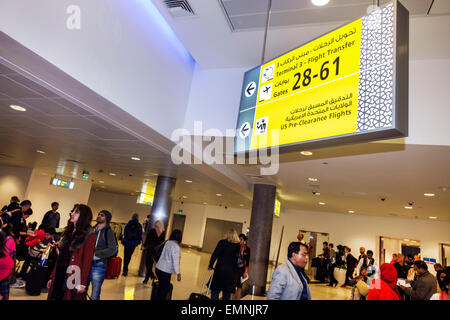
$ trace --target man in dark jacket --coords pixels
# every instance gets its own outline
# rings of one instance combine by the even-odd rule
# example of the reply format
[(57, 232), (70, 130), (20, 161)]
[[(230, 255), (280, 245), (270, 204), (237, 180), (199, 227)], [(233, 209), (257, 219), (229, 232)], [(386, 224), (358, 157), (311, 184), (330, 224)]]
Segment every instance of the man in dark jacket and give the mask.
[(345, 260), (347, 265), (346, 280), (344, 284), (340, 287), (345, 287), (345, 286), (350, 284), (350, 280), (354, 279), (353, 278), (353, 274), (358, 260), (351, 254), (351, 250), (350, 248), (346, 246), (344, 249), (345, 253)]
[(56, 229), (59, 228), (60, 222), (60, 213), (58, 212), (57, 211), (59, 207), (59, 203), (54, 201), (51, 205), (52, 209), (45, 214), (43, 219), (42, 222), (43, 225), (47, 225)]
[(111, 213), (105, 209), (99, 212), (97, 219), (97, 224), (95, 227), (95, 236), (96, 240), (94, 256), (88, 281), (87, 289), (89, 285), (92, 281), (92, 289), (91, 300), (100, 300), (101, 287), (105, 278), (108, 258), (117, 254), (118, 248), (117, 240), (113, 231), (109, 225), (112, 217)]
[(417, 280), (411, 282), (411, 287), (400, 286), (403, 291), (406, 295), (411, 297), (412, 300), (430, 300), (431, 296), (437, 292), (437, 283), (435, 278), (428, 270), (427, 264), (423, 261), (419, 260), (414, 262), (413, 266), (417, 276)]
[(135, 213), (125, 227), (124, 234), (124, 238), (122, 239), (122, 243), (124, 246), (123, 272), (122, 276), (127, 276), (128, 272), (128, 266), (135, 248), (142, 242), (142, 226), (139, 222), (138, 218), (138, 214)]

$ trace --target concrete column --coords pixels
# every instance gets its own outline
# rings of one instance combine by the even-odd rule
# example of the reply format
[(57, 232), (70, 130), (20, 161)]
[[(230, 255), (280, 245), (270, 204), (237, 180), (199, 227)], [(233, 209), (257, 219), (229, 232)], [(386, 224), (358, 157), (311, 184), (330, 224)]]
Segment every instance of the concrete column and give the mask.
[[(155, 222), (158, 220), (162, 221), (167, 231), (170, 215), (170, 213), (172, 202), (172, 192), (175, 186), (176, 179), (174, 178), (163, 176), (158, 176), (156, 185), (152, 207), (149, 224), (147, 231), (151, 230), (155, 226)], [(147, 250), (143, 249), (141, 259), (139, 270), (139, 276), (144, 277), (146, 272), (145, 262), (146, 260)], [(167, 232), (165, 237), (168, 237)]]
[(269, 260), (271, 236), (272, 234), (272, 224), (273, 220), (276, 191), (276, 187), (271, 185), (255, 184), (254, 187), (252, 209), (249, 234), (249, 246), (251, 250), (249, 272), (248, 286), (249, 294), (253, 293), (259, 296), (263, 296), (265, 292)]

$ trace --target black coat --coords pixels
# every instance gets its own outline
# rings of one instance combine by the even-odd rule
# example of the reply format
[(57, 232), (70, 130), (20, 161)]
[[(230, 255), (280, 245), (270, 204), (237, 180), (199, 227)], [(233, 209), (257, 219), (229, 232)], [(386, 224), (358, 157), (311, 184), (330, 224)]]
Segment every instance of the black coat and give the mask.
[(217, 259), (217, 262), (214, 268), (214, 274), (211, 285), (211, 290), (216, 291), (233, 292), (237, 275), (238, 269), (237, 264), (237, 260), (240, 248), (240, 243), (231, 243), (226, 240), (220, 240), (211, 256), (209, 267), (212, 268)]

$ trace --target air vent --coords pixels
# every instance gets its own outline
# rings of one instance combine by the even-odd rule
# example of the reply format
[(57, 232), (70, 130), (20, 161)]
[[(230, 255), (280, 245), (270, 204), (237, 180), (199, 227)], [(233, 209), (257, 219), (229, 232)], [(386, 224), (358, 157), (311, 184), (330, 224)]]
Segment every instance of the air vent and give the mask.
[(187, 0), (164, 0), (164, 2), (169, 12), (173, 18), (177, 18), (188, 17), (194, 16), (195, 14), (191, 6), (188, 2)]

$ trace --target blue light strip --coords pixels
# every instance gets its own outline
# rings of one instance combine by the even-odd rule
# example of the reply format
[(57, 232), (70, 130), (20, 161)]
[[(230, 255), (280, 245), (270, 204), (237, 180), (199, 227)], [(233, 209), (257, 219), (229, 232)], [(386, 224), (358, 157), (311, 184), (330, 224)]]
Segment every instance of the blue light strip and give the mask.
[(176, 49), (184, 58), (187, 62), (194, 64), (195, 60), (178, 37), (174, 31), (164, 17), (153, 3), (152, 0), (137, 0), (137, 2), (141, 4), (146, 10), (150, 16), (151, 21), (155, 23), (156, 25), (160, 27), (161, 33), (165, 36), (165, 40), (171, 42)]

